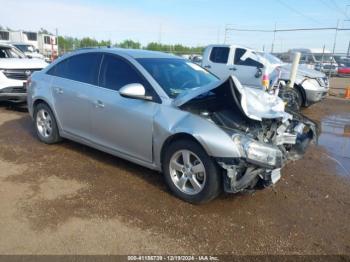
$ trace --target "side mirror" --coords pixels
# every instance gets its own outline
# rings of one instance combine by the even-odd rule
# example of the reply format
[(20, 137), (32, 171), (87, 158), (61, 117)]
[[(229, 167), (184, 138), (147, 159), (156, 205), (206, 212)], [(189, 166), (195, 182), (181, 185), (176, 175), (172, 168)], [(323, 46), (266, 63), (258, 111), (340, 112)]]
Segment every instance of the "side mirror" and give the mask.
[(261, 68), (257, 67), (257, 71), (255, 75), (256, 78), (260, 78), (261, 77), (263, 73)]
[(153, 98), (150, 96), (146, 96), (146, 91), (143, 85), (138, 83), (133, 83), (124, 86), (119, 90), (119, 94), (124, 97), (136, 99), (139, 99), (151, 101)]

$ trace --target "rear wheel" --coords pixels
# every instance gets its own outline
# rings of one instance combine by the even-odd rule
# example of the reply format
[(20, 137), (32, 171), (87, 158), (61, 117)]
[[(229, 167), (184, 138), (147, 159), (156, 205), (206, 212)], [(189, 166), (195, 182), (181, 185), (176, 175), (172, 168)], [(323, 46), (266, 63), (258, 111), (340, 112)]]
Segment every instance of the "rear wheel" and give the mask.
[(199, 144), (190, 140), (181, 140), (173, 143), (168, 147), (163, 160), (163, 169), (166, 182), (172, 192), (178, 197), (188, 202), (197, 204), (207, 202), (215, 198), (220, 193), (221, 185), (221, 175), (219, 169), (216, 164), (207, 154)]
[(48, 105), (47, 105), (43, 103), (39, 103), (35, 108), (34, 115), (35, 127), (37, 135), (40, 141), (41, 141), (48, 144), (58, 143), (57, 142), (61, 141), (61, 136), (60, 138), (56, 120), (54, 115)]

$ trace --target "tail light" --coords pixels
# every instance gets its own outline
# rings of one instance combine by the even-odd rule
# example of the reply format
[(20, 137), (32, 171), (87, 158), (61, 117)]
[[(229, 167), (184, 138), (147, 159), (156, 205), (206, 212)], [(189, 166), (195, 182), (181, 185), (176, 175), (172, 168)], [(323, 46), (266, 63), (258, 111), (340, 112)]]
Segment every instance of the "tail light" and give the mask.
[(262, 86), (266, 89), (270, 88), (269, 87), (269, 76), (266, 74), (265, 73), (262, 77)]

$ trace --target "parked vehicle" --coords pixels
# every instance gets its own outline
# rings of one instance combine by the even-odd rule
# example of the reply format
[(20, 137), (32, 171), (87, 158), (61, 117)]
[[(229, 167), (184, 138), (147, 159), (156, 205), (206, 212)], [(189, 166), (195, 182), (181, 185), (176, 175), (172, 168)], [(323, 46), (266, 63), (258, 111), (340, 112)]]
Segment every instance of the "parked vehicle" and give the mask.
[(34, 121), (38, 138), (43, 142), (49, 144), (59, 142), (62, 137), (85, 144), (144, 166), (164, 173), (165, 180), (172, 192), (180, 198), (192, 203), (202, 203), (215, 198), (223, 187), (226, 192), (236, 193), (253, 188), (259, 183), (267, 186), (277, 182), (280, 177), (280, 169), (291, 159), (301, 158), (308, 144), (316, 137), (315, 124), (297, 113), (285, 113), (282, 99), (260, 90), (244, 88), (234, 76), (222, 81), (199, 66), (185, 59), (163, 53), (140, 50), (102, 48), (81, 50), (62, 56), (42, 71), (33, 73), (28, 84), (28, 109)]
[(342, 64), (338, 69), (338, 75), (341, 76), (350, 76), (350, 63), (346, 63)]
[(291, 49), (288, 51), (288, 55), (289, 53), (291, 60), (295, 52), (300, 52), (301, 54), (301, 58), (300, 63), (303, 64), (314, 66), (314, 70), (315, 69), (321, 72), (332, 75), (337, 75), (338, 65), (332, 54), (329, 50), (319, 49), (313, 48), (315, 49), (301, 48), (294, 48), (296, 49)]
[(203, 57), (200, 55), (192, 55), (190, 59), (193, 63), (200, 65), (202, 64)]
[[(299, 107), (303, 106), (307, 107), (311, 105), (320, 101), (326, 97), (329, 91), (329, 79), (324, 73), (308, 68), (305, 64), (300, 64), (298, 70), (297, 75), (294, 86), (297, 102)], [(291, 64), (284, 63), (280, 59), (273, 55), (268, 53), (258, 53), (262, 56), (270, 63), (274, 66), (280, 68), (280, 80), (287, 82), (289, 81), (291, 66)]]
[[(262, 53), (258, 53), (248, 48), (235, 45), (211, 45), (206, 48), (204, 52), (202, 66), (222, 79), (226, 79), (230, 75), (236, 76), (243, 85), (251, 86), (257, 88), (270, 88), (274, 83), (271, 79), (275, 78), (276, 75), (280, 74), (280, 80), (289, 81), (291, 65), (283, 63), (280, 59), (270, 54)], [(296, 90), (292, 94), (296, 104), (296, 110), (303, 106), (307, 106), (320, 101), (327, 95), (329, 88), (329, 81), (325, 74), (309, 69), (304, 66), (300, 66), (294, 88)]]
[(41, 54), (40, 54), (38, 49), (36, 49), (33, 45), (29, 44), (14, 42), (10, 43), (8, 43), (20, 50), (26, 57), (30, 58), (34, 58), (45, 59), (45, 57)]
[[(31, 56), (32, 54), (36, 52), (41, 54), (45, 59), (49, 63), (52, 59), (52, 57), (57, 57), (58, 53), (58, 48), (57, 37), (53, 35), (35, 32), (25, 31), (20, 30), (16, 31), (10, 31), (2, 30), (0, 33), (0, 42), (9, 44), (10, 43), (15, 43), (35, 47), (33, 52), (29, 50)], [(38, 54), (34, 56), (38, 58)], [(29, 51), (24, 51), (27, 52)]]
[(25, 86), (27, 79), (33, 72), (38, 71), (45, 67), (48, 64), (41, 59), (32, 59), (26, 58), (22, 52), (10, 45), (4, 44), (0, 44), (0, 101), (25, 102), (27, 93)]
[(346, 56), (335, 56), (335, 58), (339, 66), (338, 71), (338, 76), (350, 76), (350, 58)]

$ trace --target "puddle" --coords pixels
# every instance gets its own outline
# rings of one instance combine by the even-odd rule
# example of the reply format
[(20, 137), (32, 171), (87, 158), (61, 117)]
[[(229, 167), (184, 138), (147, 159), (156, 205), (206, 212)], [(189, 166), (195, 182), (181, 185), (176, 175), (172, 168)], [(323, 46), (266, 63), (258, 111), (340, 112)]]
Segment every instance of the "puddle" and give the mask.
[(335, 115), (329, 116), (323, 119), (321, 123), (321, 134), (319, 138), (319, 144), (327, 149), (328, 153), (328, 157), (335, 162), (337, 169), (337, 173), (341, 175), (350, 177), (350, 114), (345, 114), (343, 115)]

